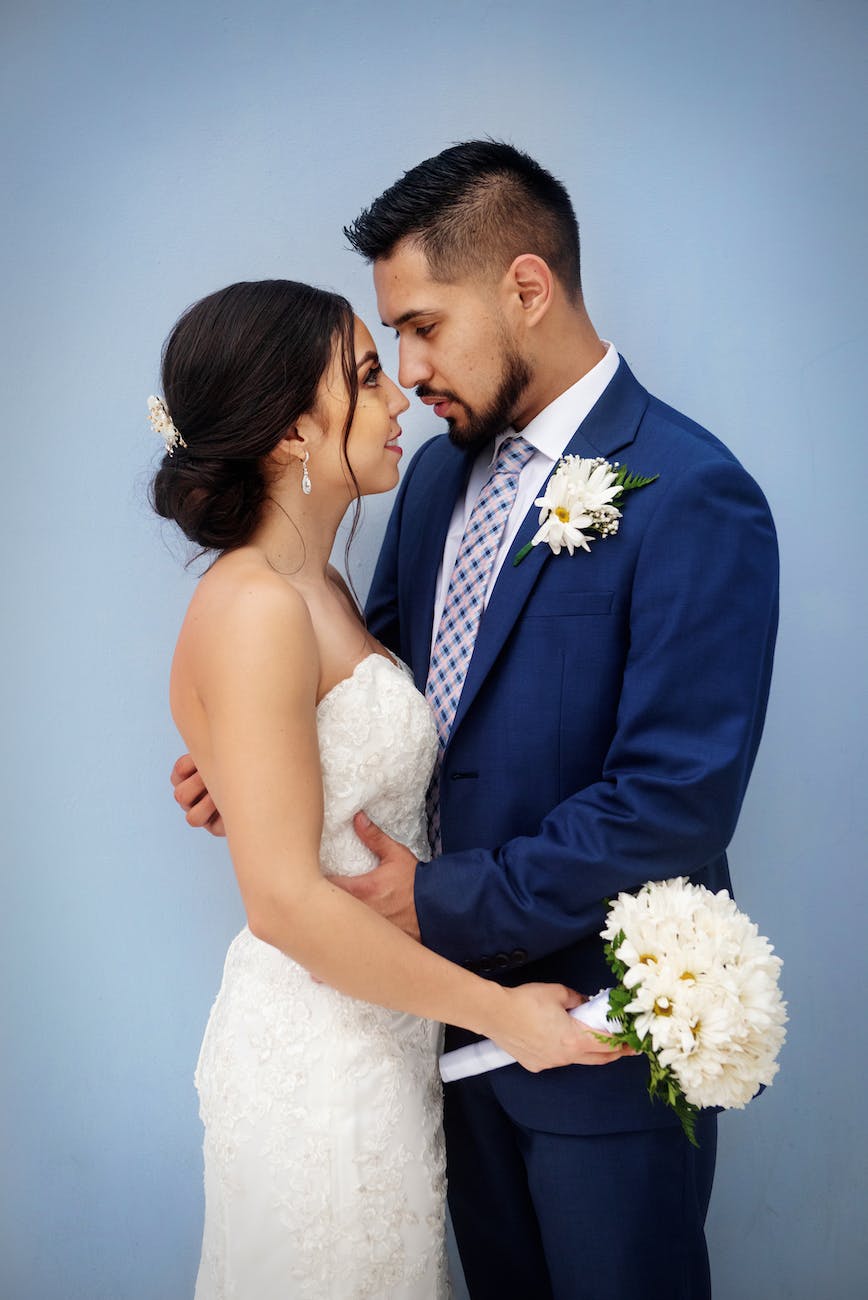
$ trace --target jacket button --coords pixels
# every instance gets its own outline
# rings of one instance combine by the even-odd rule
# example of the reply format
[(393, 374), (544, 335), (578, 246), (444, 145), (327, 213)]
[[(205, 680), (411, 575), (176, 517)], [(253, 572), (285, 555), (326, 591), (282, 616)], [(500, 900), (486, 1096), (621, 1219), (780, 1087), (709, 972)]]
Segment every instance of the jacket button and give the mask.
[(528, 952), (523, 949), (517, 948), (510, 953), (509, 958), (510, 965), (519, 965), (528, 961)]
[(508, 968), (510, 964), (510, 958), (505, 952), (500, 952), (495, 955), (492, 960), (492, 968), (495, 970), (504, 970)]
[(484, 974), (491, 973), (493, 969), (492, 959), (487, 957), (482, 959), (477, 963), (476, 968), (479, 973)]

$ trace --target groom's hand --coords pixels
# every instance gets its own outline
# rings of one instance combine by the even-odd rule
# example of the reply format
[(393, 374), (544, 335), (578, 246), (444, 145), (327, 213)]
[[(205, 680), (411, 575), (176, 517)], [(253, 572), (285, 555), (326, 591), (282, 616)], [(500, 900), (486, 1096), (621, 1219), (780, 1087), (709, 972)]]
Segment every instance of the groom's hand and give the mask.
[(175, 799), (185, 813), (188, 824), (197, 828), (204, 827), (215, 836), (225, 836), (225, 830), (222, 819), (190, 755), (186, 753), (177, 760), (172, 770), (171, 777)]
[(389, 837), (369, 819), (365, 813), (359, 811), (354, 818), (354, 827), (359, 838), (380, 860), (379, 865), (367, 873), (354, 877), (330, 876), (332, 882), (362, 901), (418, 941), (421, 937), (414, 899), (414, 882), (417, 858), (408, 848)]

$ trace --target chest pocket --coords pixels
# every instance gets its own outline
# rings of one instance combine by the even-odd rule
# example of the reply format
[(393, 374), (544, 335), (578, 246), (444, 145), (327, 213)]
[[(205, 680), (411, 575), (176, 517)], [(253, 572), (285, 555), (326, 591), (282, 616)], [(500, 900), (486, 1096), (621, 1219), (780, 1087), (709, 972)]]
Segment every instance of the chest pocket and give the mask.
[(614, 591), (567, 591), (559, 592), (549, 590), (536, 595), (528, 602), (523, 617), (528, 620), (538, 618), (560, 618), (611, 614), (614, 602)]

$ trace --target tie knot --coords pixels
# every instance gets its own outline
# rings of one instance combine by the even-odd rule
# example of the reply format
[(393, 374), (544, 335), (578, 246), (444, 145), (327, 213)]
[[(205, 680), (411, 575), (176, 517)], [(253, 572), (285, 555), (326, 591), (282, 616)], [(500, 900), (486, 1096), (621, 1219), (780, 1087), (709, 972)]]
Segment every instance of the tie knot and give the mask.
[(535, 453), (535, 449), (520, 433), (508, 437), (501, 443), (493, 471), (494, 475), (505, 472), (519, 473)]

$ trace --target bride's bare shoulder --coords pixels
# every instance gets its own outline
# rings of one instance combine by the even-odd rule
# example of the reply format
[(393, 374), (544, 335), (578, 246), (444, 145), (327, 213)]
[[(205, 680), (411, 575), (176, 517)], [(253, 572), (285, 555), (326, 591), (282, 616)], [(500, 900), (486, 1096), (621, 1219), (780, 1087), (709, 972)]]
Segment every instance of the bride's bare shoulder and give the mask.
[(316, 643), (308, 606), (297, 589), (267, 564), (261, 554), (251, 548), (243, 548), (219, 558), (199, 581), (187, 612), (178, 642), (178, 652), (218, 662), (239, 653), (247, 663), (255, 662), (260, 666), (275, 654), (286, 664), (286, 655), (309, 657), (316, 654)]

